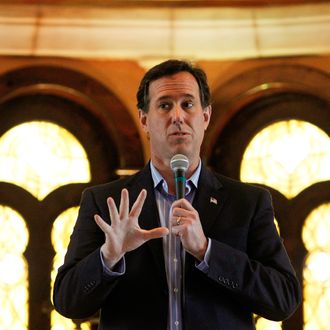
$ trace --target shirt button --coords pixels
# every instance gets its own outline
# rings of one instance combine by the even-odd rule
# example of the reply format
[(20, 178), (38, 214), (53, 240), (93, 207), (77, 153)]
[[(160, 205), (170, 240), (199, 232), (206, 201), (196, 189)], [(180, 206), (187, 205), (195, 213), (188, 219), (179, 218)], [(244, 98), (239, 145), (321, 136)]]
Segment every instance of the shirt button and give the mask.
[(176, 262), (178, 261), (177, 258), (174, 258), (173, 261)]
[(174, 290), (173, 290), (176, 294), (178, 292), (178, 288), (174, 288)]
[(177, 326), (179, 325), (179, 321), (175, 321), (174, 323), (176, 327)]

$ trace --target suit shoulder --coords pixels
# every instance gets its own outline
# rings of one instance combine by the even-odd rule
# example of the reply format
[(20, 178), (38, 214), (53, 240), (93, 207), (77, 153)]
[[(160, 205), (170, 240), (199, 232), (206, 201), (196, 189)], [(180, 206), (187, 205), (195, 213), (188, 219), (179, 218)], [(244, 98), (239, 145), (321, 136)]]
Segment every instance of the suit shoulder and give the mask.
[(260, 194), (261, 193), (266, 194), (270, 194), (269, 190), (265, 188), (255, 184), (247, 183), (231, 178), (215, 172), (213, 172), (219, 181), (223, 186), (223, 187), (228, 189), (231, 190), (239, 192), (254, 193)]
[(109, 182), (96, 185), (88, 187), (83, 191), (85, 192), (83, 193), (88, 192), (92, 193), (96, 195), (109, 195), (109, 193), (113, 194), (120, 193), (122, 189), (126, 188), (127, 187), (139, 177), (140, 173), (140, 172), (137, 173), (132, 175), (124, 178), (120, 178)]

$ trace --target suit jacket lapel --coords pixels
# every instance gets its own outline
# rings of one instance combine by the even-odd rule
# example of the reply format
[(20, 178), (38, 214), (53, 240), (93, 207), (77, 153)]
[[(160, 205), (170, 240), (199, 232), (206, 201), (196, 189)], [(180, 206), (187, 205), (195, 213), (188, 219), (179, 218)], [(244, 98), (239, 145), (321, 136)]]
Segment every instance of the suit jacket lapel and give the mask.
[[(142, 189), (147, 189), (147, 196), (139, 218), (139, 224), (142, 229), (149, 230), (160, 226), (160, 223), (158, 211), (155, 199), (152, 177), (151, 178), (150, 168), (149, 163), (130, 181), (128, 189), (130, 194), (130, 209)], [(165, 291), (167, 287), (166, 273), (165, 268), (163, 249), (162, 239), (152, 239), (145, 243), (150, 249), (157, 268), (160, 276), (162, 279), (161, 283), (163, 283)]]
[[(212, 238), (212, 227), (226, 199), (226, 195), (218, 178), (210, 171), (203, 164), (199, 180), (197, 193), (196, 193), (193, 204), (194, 208), (198, 211), (205, 235)], [(151, 176), (149, 164), (136, 175), (132, 177), (132, 179), (128, 184), (128, 188), (130, 196), (130, 208), (143, 188), (147, 190), (147, 197), (139, 218), (140, 227), (147, 230), (160, 226), (159, 216), (155, 198), (152, 178)], [(162, 239), (154, 239), (144, 243), (149, 247), (158, 271), (164, 290), (167, 290), (167, 283), (164, 259)]]
[(219, 180), (212, 172), (208, 170), (203, 163), (198, 185), (198, 189), (193, 203), (194, 208), (198, 211), (204, 232), (207, 237), (212, 237), (212, 227), (221, 209), (224, 204), (226, 197), (226, 193), (222, 186), (221, 182)]

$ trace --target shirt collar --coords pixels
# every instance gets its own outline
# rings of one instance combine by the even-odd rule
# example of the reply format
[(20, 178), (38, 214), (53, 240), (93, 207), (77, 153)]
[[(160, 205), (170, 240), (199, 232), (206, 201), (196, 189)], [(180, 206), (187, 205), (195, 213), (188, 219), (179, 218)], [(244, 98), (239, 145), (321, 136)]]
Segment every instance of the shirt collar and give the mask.
[[(150, 165), (151, 173), (154, 185), (154, 188), (161, 184), (165, 192), (168, 193), (168, 186), (165, 180), (150, 160)], [(187, 179), (186, 183), (188, 190), (189, 193), (192, 188), (192, 186), (195, 188), (199, 187), (198, 186), (198, 182), (201, 170), (201, 160), (200, 160), (197, 168), (191, 176), (191, 177)]]

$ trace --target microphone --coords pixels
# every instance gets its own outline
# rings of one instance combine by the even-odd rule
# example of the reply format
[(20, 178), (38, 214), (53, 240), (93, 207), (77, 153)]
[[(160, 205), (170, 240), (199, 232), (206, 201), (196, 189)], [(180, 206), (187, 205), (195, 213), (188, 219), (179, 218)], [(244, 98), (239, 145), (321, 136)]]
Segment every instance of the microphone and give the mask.
[(177, 200), (185, 197), (186, 177), (186, 172), (189, 166), (189, 161), (188, 159), (185, 155), (181, 154), (177, 154), (172, 157), (170, 162), (170, 166), (174, 174), (175, 184), (176, 196)]

